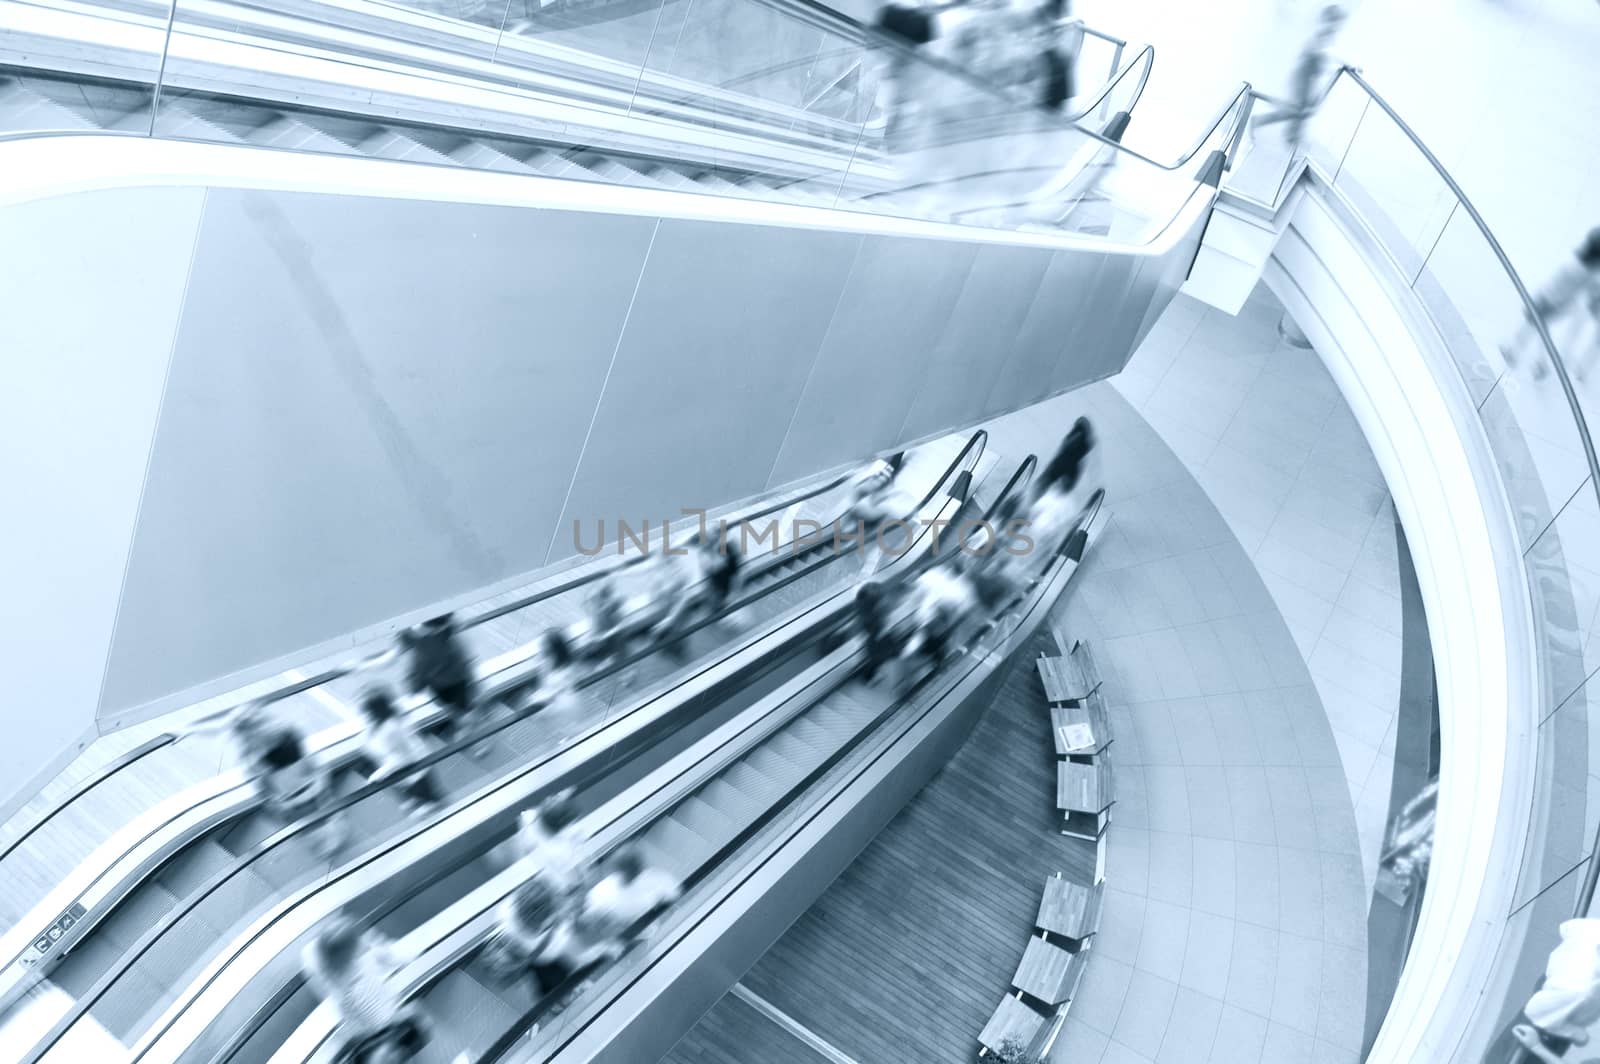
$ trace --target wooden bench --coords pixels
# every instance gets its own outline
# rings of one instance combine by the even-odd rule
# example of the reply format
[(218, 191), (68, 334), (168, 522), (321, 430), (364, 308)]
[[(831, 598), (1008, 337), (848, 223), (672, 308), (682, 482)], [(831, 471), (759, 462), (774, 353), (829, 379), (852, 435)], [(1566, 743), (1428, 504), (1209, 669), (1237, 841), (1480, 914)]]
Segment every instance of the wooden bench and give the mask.
[(1057, 874), (1046, 879), (1035, 925), (1037, 929), (1047, 934), (1064, 940), (1077, 949), (1083, 949), (1097, 931), (1103, 904), (1104, 884), (1103, 880), (1089, 888), (1070, 881)]
[(1097, 689), (1079, 704), (1050, 706), (1052, 741), (1057, 757), (1094, 757), (1103, 753), (1115, 741), (1102, 692)]
[(1080, 702), (1099, 689), (1101, 680), (1087, 644), (1080, 640), (1076, 642), (1070, 652), (1064, 655), (1040, 655), (1037, 665), (1048, 703), (1054, 705)]
[(1020, 994), (1007, 994), (1001, 1001), (979, 1035), (980, 1058), (989, 1053), (998, 1053), (1006, 1041), (1013, 1040), (1029, 1047), (1039, 1035), (1045, 1026), (1047, 1018), (1022, 1000)]
[(1109, 759), (1102, 757), (1089, 764), (1064, 759), (1057, 762), (1057, 805), (1065, 819), (1064, 834), (1097, 842), (1105, 832), (1115, 800)]

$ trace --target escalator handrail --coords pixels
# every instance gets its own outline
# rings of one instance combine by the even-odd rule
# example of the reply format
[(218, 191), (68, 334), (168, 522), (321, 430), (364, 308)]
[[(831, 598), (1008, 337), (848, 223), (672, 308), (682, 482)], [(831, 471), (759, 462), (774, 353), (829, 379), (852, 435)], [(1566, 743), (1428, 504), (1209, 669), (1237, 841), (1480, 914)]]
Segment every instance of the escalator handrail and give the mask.
[[(987, 440), (987, 434), (979, 431), (968, 442), (957, 457), (923, 497), (916, 512), (920, 512), (932, 502), (942, 486), (946, 484), (971, 455), (974, 469), (981, 459)], [(785, 575), (779, 586), (800, 578), (841, 556), (836, 553), (834, 557), (826, 558), (813, 563), (806, 569)], [(269, 1016), (277, 1004), (281, 1004), (293, 990), (292, 986), (287, 989), (281, 986), (264, 1008)], [(238, 1034), (219, 1052), (218, 1056), (224, 1059), (238, 1051), (243, 1043)], [(137, 1046), (134, 1060), (140, 1060), (154, 1047), (157, 1039), (146, 1038)], [(599, 776), (610, 770), (602, 764), (604, 757), (596, 757), (583, 768)], [(238, 1032), (247, 1037), (260, 1027), (265, 1021), (258, 1010), (257, 1016), (245, 1026), (250, 1030)], [(827, 600), (810, 606), (804, 613), (809, 613), (839, 599), (839, 592), (827, 595)], [(754, 646), (769, 639), (774, 633), (769, 631), (753, 640), (749, 646)], [(341, 875), (350, 875), (360, 871), (358, 867), (345, 870)], [(801, 618), (797, 617), (785, 622), (785, 626), (798, 622)], [(439, 876), (447, 875), (451, 869), (440, 869)], [(780, 647), (790, 647), (798, 644), (781, 642)], [(822, 629), (817, 629), (809, 634), (815, 636), (822, 634)], [(918, 540), (927, 532), (925, 527), (918, 535)], [(609, 721), (602, 727), (608, 727), (617, 721)], [(257, 931), (252, 934), (257, 937), (263, 931)], [(818, 548), (822, 544), (813, 544), (812, 548)], [(291, 984), (296, 982), (297, 978), (289, 980)], [(658, 696), (652, 696), (651, 701), (655, 701)], [(951, 497), (956, 497), (952, 488)], [(853, 542), (852, 550), (857, 548)], [(701, 625), (710, 623), (709, 619)]]
[(1233, 128), (1228, 154), (1230, 158), (1236, 149), (1241, 125), (1249, 116), (1253, 91), (1249, 82), (1243, 82), (1189, 149), (1168, 164), (1159, 161), (1092, 130), (1082, 129), (1071, 120), (1053, 111), (1017, 99), (973, 72), (907, 44), (896, 36), (842, 15), (818, 0), (752, 0), (764, 6), (785, 8), (812, 14), (833, 25), (847, 25), (852, 31), (860, 34), (871, 47), (889, 52), (904, 60), (936, 71), (986, 95), (997, 96), (1017, 105), (1018, 110), (1033, 110), (1050, 123), (1077, 130), (1151, 166), (1170, 171), (1185, 167), (1235, 109), (1242, 113)]
[[(783, 811), (789, 797), (802, 791), (828, 772), (862, 740), (941, 675), (937, 669), (918, 680), (906, 693), (896, 698), (871, 722), (815, 768), (707, 859), (683, 884), (685, 890), (711, 873), (725, 857), (767, 826)], [(552, 991), (545, 995), (512, 1024), (478, 1059), (477, 1064), (499, 1064), (541, 1018), (587, 979), (604, 962), (595, 962), (574, 974)], [(1031, 453), (1014, 473), (1006, 488), (1012, 488), (1031, 474), (1038, 461)], [(1002, 491), (984, 514), (985, 520), (993, 516), (1008, 497), (1009, 491)], [(979, 667), (982, 659), (975, 659), (954, 683), (946, 685), (946, 694)], [(629, 929), (634, 932), (643, 931), (657, 916), (651, 913)], [(1037, 579), (1011, 599), (1012, 603), (1032, 592), (1038, 585)], [(839, 685), (848, 680), (853, 673), (847, 669)], [(1053, 554), (1046, 558), (1053, 565), (1061, 555)]]
[[(588, 976), (596, 965), (591, 965), (572, 976), (553, 991), (545, 995), (511, 1025), (479, 1059), (478, 1064), (496, 1064), (511, 1047), (549, 1011)], [(776, 816), (776, 806), (762, 813), (753, 824), (740, 831), (733, 841), (721, 846), (683, 886), (686, 888), (704, 874), (704, 870), (715, 866), (726, 852), (737, 848), (751, 834), (760, 830)], [(987, 521), (1000, 511), (1012, 492), (1031, 475), (1037, 464), (1036, 456), (1030, 453), (1018, 467), (984, 513), (983, 520)], [(893, 713), (937, 674), (936, 670), (932, 674), (922, 677), (906, 695), (894, 699), (879, 718)], [(824, 772), (854, 744), (848, 744), (806, 777), (796, 788), (803, 789), (818, 775)], [(937, 558), (925, 557), (908, 577), (952, 556), (961, 547), (957, 544), (940, 553)], [(844, 669), (836, 681), (838, 687), (853, 676), (853, 669)], [(599, 851), (594, 860), (601, 860), (621, 842)], [(672, 802), (659, 815), (667, 816), (678, 803)], [(652, 918), (647, 917), (633, 928), (637, 930)], [(879, 720), (862, 731), (871, 731)], [(836, 687), (822, 693), (824, 699)], [(624, 813), (611, 822), (620, 820)], [(744, 755), (742, 750), (735, 757)]]
[[(88, 793), (146, 755), (180, 740), (180, 735), (166, 731), (119, 758), (60, 797), (27, 829), (0, 849), (0, 863), (30, 837)], [(590, 568), (576, 577), (468, 617), (460, 624), (463, 631), (556, 596), (576, 590), (643, 560), (637, 557), (616, 565)], [(351, 665), (345, 664), (285, 684), (257, 697), (234, 703), (225, 712), (250, 704), (270, 705), (341, 678), (351, 672)], [(742, 521), (756, 520), (841, 487), (851, 474), (846, 473), (810, 489), (738, 519)]]
[[(537, 702), (468, 733), (381, 778), (359, 786), (315, 812), (279, 830), (208, 881), (206, 888), (171, 910), (120, 959), (115, 971), (104, 975), (89, 992), (77, 998), (68, 1014), (52, 1026), (51, 1030), (23, 1059), (26, 1064), (34, 1064), (55, 1045), (153, 944), (212, 893), (217, 886), (290, 838), (326, 821), (373, 794), (397, 785), (419, 772), (471, 748), (540, 711)], [(924, 496), (924, 507), (952, 477), (971, 454), (975, 466), (987, 446), (987, 433), (980, 429), (972, 434), (952, 462)], [(686, 630), (685, 635), (712, 622), (708, 617)], [(775, 505), (760, 512), (763, 517), (784, 507)], [(632, 662), (632, 656), (615, 667)], [(654, 646), (640, 655), (660, 648)]]
[[(253, 1016), (213, 1058), (216, 1064), (225, 1064), (233, 1059), (246, 1040), (268, 1022), (272, 1013), (303, 984), (304, 978), (302, 973), (294, 976)], [(950, 475), (975, 446), (980, 458), (987, 443), (987, 433), (980, 429), (968, 441), (962, 451), (947, 469), (945, 473), (922, 498), (912, 512), (920, 513), (932, 502), (940, 487), (950, 480)], [(929, 526), (925, 524), (908, 547), (906, 554), (926, 535)], [(923, 558), (913, 559), (912, 566), (920, 566)], [(451, 869), (440, 869), (439, 876), (448, 875)], [(394, 899), (391, 905), (398, 905), (401, 899)], [(802, 573), (785, 579), (798, 578)], [(379, 912), (383, 912), (386, 907), (380, 907)], [(318, 1049), (324, 1044), (319, 1042)], [(812, 636), (821, 634), (814, 632)]]

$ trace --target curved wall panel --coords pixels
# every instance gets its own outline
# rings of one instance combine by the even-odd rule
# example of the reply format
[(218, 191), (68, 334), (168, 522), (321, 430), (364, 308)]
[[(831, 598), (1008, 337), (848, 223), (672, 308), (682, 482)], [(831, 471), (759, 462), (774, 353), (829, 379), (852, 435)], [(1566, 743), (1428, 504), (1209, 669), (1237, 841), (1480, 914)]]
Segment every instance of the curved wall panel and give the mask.
[[(1157, 244), (1133, 251), (1078, 237), (991, 232), (841, 212), (382, 162), (147, 140), (56, 138), (1, 145), (0, 224), (49, 229), (66, 191), (85, 204), (115, 203), (115, 220), (73, 231), (78, 252), (93, 262), (137, 219), (145, 259), (87, 272), (54, 258), (9, 259), (5, 290), (26, 270), (44, 287), (65, 286), (99, 329), (142, 351), (122, 388), (144, 399), (144, 430), (105, 472), (124, 498), (143, 501), (108, 518), (106, 534), (128, 557), (90, 575), (100, 612), (63, 604), (50, 629), (61, 642), (98, 617), (100, 641), (81, 653), (84, 682), (62, 716), (115, 727), (378, 633), (398, 619), (573, 554), (572, 522), (658, 519), (744, 497), (1114, 372), (1126, 361), (1137, 326), (1170, 297), (1192, 261), (1210, 191), (1196, 195)], [(84, 336), (76, 354), (28, 383), (23, 402), (59, 412), (71, 373), (98, 373), (93, 337)], [(147, 294), (143, 317), (124, 314), (128, 274), (185, 277)], [(9, 328), (46, 331), (61, 306), (21, 304)], [(49, 580), (75, 573), (79, 552), (61, 549), (44, 561)], [(64, 434), (84, 431), (67, 410)]]

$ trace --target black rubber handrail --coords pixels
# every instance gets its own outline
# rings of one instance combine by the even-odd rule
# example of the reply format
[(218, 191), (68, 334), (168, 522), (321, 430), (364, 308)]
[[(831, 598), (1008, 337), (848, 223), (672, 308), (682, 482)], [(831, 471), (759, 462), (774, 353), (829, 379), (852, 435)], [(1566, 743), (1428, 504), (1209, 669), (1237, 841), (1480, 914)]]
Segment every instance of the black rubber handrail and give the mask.
[[(49, 1051), (150, 948), (224, 883), (298, 834), (325, 822), (372, 795), (389, 789), (421, 771), (490, 739), (542, 709), (537, 702), (463, 736), (379, 780), (365, 783), (310, 815), (281, 829), (206, 881), (185, 903), (171, 909), (120, 958), (114, 970), (101, 977), (23, 1058), (23, 1064), (34, 1064)], [(926, 506), (971, 454), (975, 465), (987, 444), (987, 432), (980, 430), (972, 434), (943, 474), (927, 492), (916, 509)], [(579, 685), (586, 686), (677, 640), (667, 640), (655, 646), (641, 650), (585, 677)], [(849, 473), (825, 487), (749, 515), (745, 520), (766, 516), (847, 481)], [(624, 717), (604, 721), (579, 738), (586, 738), (618, 724)], [(720, 614), (687, 627), (680, 639), (713, 622)], [(784, 564), (794, 558), (782, 558), (782, 548), (767, 557), (782, 559), (772, 564)], [(738, 600), (723, 612), (741, 608), (754, 598)], [(818, 543), (807, 549), (818, 550), (826, 543)], [(586, 579), (593, 580), (606, 574), (596, 573)], [(805, 573), (789, 574), (796, 579)], [(548, 753), (556, 757), (560, 749)], [(524, 686), (526, 679), (513, 686)]]

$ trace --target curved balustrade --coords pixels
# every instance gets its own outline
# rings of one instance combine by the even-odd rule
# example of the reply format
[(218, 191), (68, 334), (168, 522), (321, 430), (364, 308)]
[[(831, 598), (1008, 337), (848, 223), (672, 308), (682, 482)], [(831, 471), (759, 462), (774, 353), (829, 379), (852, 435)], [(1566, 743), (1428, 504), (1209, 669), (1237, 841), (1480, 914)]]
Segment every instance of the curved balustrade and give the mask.
[(1600, 666), (1595, 624), (1600, 589), (1600, 471), (1584, 405), (1560, 342), (1536, 310), (1528, 287), (1466, 194), (1421, 139), (1355, 69), (1343, 68), (1331, 82), (1299, 146), (1261, 137), (1244, 152), (1227, 187), (1238, 198), (1275, 210), (1285, 204), (1308, 166), (1352, 207), (1390, 258), (1437, 330), (1472, 399), (1508, 497), (1533, 616), (1539, 683), (1537, 706), (1509, 706), (1510, 720), (1538, 731), (1534, 805), (1526, 811), (1527, 836), (1510, 911), (1505, 913), (1489, 994), (1478, 1006), (1474, 1029), (1462, 1035), (1457, 1057), (1512, 1061), (1521, 1053), (1508, 1032), (1539, 980), (1563, 919), (1590, 915), (1600, 865), (1600, 787), (1597, 783), (1587, 686)]

